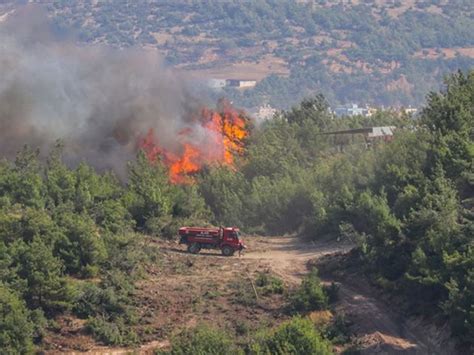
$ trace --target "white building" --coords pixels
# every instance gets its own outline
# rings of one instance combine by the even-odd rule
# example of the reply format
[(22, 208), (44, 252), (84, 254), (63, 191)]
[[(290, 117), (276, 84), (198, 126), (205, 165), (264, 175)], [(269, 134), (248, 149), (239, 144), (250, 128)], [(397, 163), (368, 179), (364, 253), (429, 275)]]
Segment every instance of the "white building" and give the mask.
[(241, 88), (248, 88), (255, 87), (257, 83), (257, 81), (256, 80), (240, 79), (227, 79), (226, 82), (227, 86)]

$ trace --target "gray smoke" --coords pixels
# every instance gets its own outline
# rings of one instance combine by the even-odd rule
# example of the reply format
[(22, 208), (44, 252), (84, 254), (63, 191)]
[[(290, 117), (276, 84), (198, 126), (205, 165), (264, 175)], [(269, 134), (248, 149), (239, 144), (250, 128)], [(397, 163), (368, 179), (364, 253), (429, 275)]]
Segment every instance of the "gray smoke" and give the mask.
[[(165, 66), (155, 50), (117, 50), (95, 46), (79, 46), (72, 41), (56, 40), (45, 24), (32, 22), (30, 16), (23, 15), (8, 21), (0, 27), (0, 156), (12, 157), (25, 144), (40, 148), (45, 154), (58, 138), (64, 141), (66, 158), (73, 163), (84, 160), (100, 169), (111, 168), (122, 174), (126, 161), (133, 158), (136, 152), (138, 139), (152, 127), (161, 145), (170, 150), (179, 151), (180, 147), (176, 140), (178, 133), (193, 123), (189, 118), (199, 105), (185, 79)], [(205, 137), (195, 137), (192, 139), (205, 139)]]

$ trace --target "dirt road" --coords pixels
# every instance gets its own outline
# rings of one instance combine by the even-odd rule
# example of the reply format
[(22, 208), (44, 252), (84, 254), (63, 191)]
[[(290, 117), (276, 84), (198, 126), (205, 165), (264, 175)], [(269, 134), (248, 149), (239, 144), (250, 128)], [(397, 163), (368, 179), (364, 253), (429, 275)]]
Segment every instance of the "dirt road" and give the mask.
[[(62, 353), (68, 350), (70, 354), (77, 354), (74, 349), (100, 355), (120, 355), (132, 352), (143, 354), (152, 354), (156, 348), (169, 346), (169, 336), (183, 327), (191, 327), (202, 321), (230, 329), (238, 323), (257, 329), (261, 323), (274, 327), (290, 317), (283, 310), (287, 302), (284, 295), (261, 297), (254, 303), (251, 289), (240, 292), (241, 287), (250, 285), (248, 281), (259, 273), (268, 271), (279, 276), (291, 288), (297, 287), (308, 270), (308, 266), (326, 256), (333, 261), (338, 259), (334, 255), (351, 251), (352, 245), (334, 242), (307, 243), (292, 237), (256, 237), (245, 240), (249, 247), (242, 257), (223, 257), (216, 251), (204, 251), (197, 255), (189, 254), (180, 246), (172, 242), (152, 240), (160, 247), (162, 254), (160, 263), (150, 266), (149, 275), (139, 286), (140, 322), (136, 330), (142, 337), (142, 345), (133, 349), (116, 348), (100, 346), (80, 327), (76, 329), (63, 329), (62, 334), (51, 340), (51, 347), (62, 351), (47, 351), (51, 354)], [(408, 321), (380, 299), (375, 289), (363, 280), (340, 279), (324, 274), (321, 279), (327, 283), (334, 281), (340, 283), (339, 300), (335, 305), (335, 314), (343, 314), (352, 324), (350, 328), (355, 335), (351, 343), (363, 354), (455, 354), (454, 350), (441, 340), (447, 338), (435, 328), (420, 322)], [(336, 351), (340, 352), (345, 349), (341, 347)]]
[[(336, 312), (343, 315), (354, 324), (351, 329), (357, 336), (356, 342), (364, 354), (453, 354), (454, 350), (443, 342), (438, 330), (428, 329), (425, 325), (405, 320), (403, 316), (392, 309), (385, 303), (376, 299), (373, 295), (374, 291), (367, 283), (356, 280), (341, 284), (339, 293), (340, 299), (336, 305)], [(243, 257), (247, 259), (256, 259), (264, 263), (288, 282), (296, 284), (300, 282), (302, 278), (308, 271), (308, 262), (326, 255), (349, 251), (352, 246), (348, 244), (336, 243), (312, 243), (302, 242), (295, 238), (286, 237), (265, 238), (252, 241), (250, 251)], [(326, 282), (333, 282), (330, 278), (322, 279)]]

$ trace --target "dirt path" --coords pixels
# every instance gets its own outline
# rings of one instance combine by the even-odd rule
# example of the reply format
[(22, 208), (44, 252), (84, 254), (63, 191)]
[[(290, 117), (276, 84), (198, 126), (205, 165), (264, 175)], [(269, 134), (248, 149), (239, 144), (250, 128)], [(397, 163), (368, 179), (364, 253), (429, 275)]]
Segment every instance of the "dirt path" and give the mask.
[[(453, 354), (452, 349), (442, 350), (438, 339), (430, 339), (422, 325), (406, 322), (403, 317), (392, 310), (386, 304), (374, 298), (370, 285), (354, 280), (353, 282), (340, 284), (340, 299), (336, 305), (336, 312), (345, 315), (354, 325), (352, 329), (358, 337), (357, 341), (364, 354)], [(351, 245), (338, 243), (312, 243), (302, 242), (294, 238), (275, 237), (254, 242), (249, 252), (243, 256), (247, 259), (257, 259), (267, 264), (275, 272), (288, 282), (296, 284), (300, 282), (302, 278), (308, 271), (307, 267), (308, 261), (339, 252), (346, 252), (351, 249)], [(322, 278), (326, 283), (334, 280)]]
[[(267, 300), (266, 306), (258, 305), (251, 307), (236, 305), (234, 301), (235, 295), (230, 284), (236, 277), (236, 270), (246, 271), (242, 274), (252, 275), (267, 270), (281, 277), (288, 286), (296, 287), (308, 271), (308, 265), (325, 256), (351, 251), (352, 245), (333, 242), (308, 243), (292, 237), (275, 237), (269, 238), (255, 237), (246, 239), (249, 249), (240, 257), (236, 256), (231, 258), (223, 257), (217, 252), (211, 251), (193, 255), (185, 252), (182, 247), (173, 243), (159, 242), (164, 256), (162, 264), (156, 266), (156, 275), (152, 276), (142, 286), (142, 312), (149, 314), (148, 321), (158, 329), (175, 328), (194, 324), (198, 321), (207, 321), (222, 325), (235, 323), (238, 317), (255, 325), (264, 319), (276, 325), (288, 316), (281, 313), (278, 309), (287, 301), (282, 294), (279, 299)], [(336, 314), (344, 314), (346, 318), (353, 323), (351, 330), (356, 336), (352, 343), (360, 349), (361, 354), (455, 354), (454, 350), (438, 350), (446, 347), (440, 343), (441, 337), (424, 324), (407, 320), (378, 298), (377, 294), (371, 286), (361, 280), (346, 279), (340, 279), (340, 299), (335, 305)], [(89, 349), (89, 354), (100, 355), (110, 354), (117, 355), (132, 352), (143, 354), (152, 354), (154, 349), (168, 346), (167, 336), (158, 334), (145, 339), (147, 343), (136, 349), (127, 349), (95, 346)], [(326, 276), (321, 279), (328, 283), (334, 281), (334, 277)], [(329, 257), (331, 261), (337, 261), (336, 257)], [(78, 354), (73, 351), (69, 354)]]
[(292, 237), (273, 237), (271, 238), (259, 238), (255, 240), (250, 239), (249, 251), (243, 255), (243, 259), (256, 259), (268, 265), (272, 270), (286, 281), (293, 284), (299, 283), (304, 275), (308, 272), (306, 263), (313, 259), (343, 251), (349, 251), (351, 246), (346, 244), (330, 243), (312, 243), (304, 242)]

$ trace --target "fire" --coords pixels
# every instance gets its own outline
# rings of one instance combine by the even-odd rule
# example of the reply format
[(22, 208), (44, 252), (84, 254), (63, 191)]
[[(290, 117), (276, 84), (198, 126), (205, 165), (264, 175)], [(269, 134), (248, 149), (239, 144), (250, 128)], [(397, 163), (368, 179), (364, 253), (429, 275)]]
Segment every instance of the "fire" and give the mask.
[[(218, 106), (218, 110), (213, 110), (206, 108), (201, 109), (199, 114), (193, 120), (193, 124), (180, 132), (176, 138), (181, 148), (179, 153), (172, 152), (160, 146), (153, 129), (149, 130), (145, 136), (140, 138), (138, 147), (144, 151), (149, 161), (154, 162), (159, 158), (168, 169), (170, 181), (176, 184), (193, 183), (192, 175), (201, 170), (204, 165), (223, 164), (233, 167), (235, 163), (235, 157), (244, 153), (245, 145), (245, 140), (248, 136), (248, 120), (243, 113), (236, 110), (228, 103), (221, 101)], [(197, 130), (203, 129), (205, 133), (205, 139), (197, 143), (195, 137), (198, 136)]]

